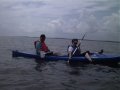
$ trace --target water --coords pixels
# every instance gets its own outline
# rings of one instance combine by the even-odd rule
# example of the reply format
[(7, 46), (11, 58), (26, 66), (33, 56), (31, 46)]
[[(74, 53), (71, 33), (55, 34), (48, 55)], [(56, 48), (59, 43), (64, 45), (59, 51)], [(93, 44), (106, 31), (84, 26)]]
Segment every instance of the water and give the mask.
[[(44, 62), (40, 64), (35, 61), (34, 59), (16, 58), (12, 58), (11, 55), (11, 50), (15, 50), (15, 49), (19, 50), (24, 51), (34, 50), (34, 47), (33, 42), (38, 38), (22, 37), (0, 37), (0, 90), (120, 90), (120, 68), (116, 68), (107, 66), (96, 65), (90, 64), (82, 65), (74, 67), (69, 65), (64, 61), (62, 61)], [(100, 49), (104, 49), (106, 53), (113, 53), (120, 54), (120, 43), (110, 42), (89, 41), (88, 41), (82, 41), (82, 51), (88, 50), (93, 51), (99, 51)], [(66, 47), (70, 44), (70, 40), (62, 39), (47, 39), (46, 42), (51, 50), (56, 52), (60, 52), (61, 55), (66, 54)]]

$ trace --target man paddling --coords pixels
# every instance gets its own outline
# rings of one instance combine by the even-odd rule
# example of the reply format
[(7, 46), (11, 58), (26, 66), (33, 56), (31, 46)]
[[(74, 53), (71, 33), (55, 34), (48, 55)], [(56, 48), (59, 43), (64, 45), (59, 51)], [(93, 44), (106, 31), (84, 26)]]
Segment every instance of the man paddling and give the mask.
[(40, 35), (40, 40), (35, 41), (34, 44), (36, 50), (36, 54), (41, 56), (42, 58), (46, 53), (48, 55), (49, 53), (49, 55), (54, 53), (50, 52), (50, 51), (45, 42), (46, 38), (47, 37), (43, 34)]
[(78, 56), (85, 56), (85, 58), (87, 58), (91, 63), (92, 61), (92, 60), (89, 54), (90, 54), (89, 51), (87, 51), (83, 53), (81, 53), (80, 44), (79, 42), (78, 44), (78, 39), (72, 39), (72, 46), (71, 44), (68, 48), (68, 52), (69, 60), (67, 61), (69, 61), (73, 58), (71, 57)]

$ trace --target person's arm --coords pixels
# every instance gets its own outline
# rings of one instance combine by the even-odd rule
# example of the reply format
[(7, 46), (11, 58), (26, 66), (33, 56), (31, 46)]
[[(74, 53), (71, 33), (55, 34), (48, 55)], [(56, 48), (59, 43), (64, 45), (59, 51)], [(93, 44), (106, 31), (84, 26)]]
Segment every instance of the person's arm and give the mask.
[(38, 40), (38, 42), (36, 42), (36, 50), (40, 50), (41, 48), (41, 44)]
[(36, 41), (36, 46), (35, 50), (36, 48), (36, 53), (37, 55), (41, 55), (40, 51), (41, 47), (41, 45), (39, 41), (37, 43)]
[(72, 54), (73, 48), (70, 46), (68, 49), (68, 55), (69, 59), (68, 57), (69, 61), (72, 57)]
[(72, 52), (69, 51), (68, 54), (70, 60), (72, 57)]

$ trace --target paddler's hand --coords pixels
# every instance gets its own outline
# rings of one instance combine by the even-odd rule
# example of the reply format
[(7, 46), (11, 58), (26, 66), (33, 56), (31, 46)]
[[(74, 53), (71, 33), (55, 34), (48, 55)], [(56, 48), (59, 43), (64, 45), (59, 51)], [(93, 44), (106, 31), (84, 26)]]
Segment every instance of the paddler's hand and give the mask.
[(68, 62), (69, 64), (72, 59), (70, 57), (67, 62)]
[(50, 52), (50, 50), (49, 48), (47, 52)]

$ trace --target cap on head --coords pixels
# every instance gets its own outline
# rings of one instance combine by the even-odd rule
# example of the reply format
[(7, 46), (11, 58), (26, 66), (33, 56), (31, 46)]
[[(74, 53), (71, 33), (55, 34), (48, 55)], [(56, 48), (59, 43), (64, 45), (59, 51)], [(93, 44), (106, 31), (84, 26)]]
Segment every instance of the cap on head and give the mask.
[(72, 39), (72, 43), (77, 42), (78, 42), (78, 39)]

